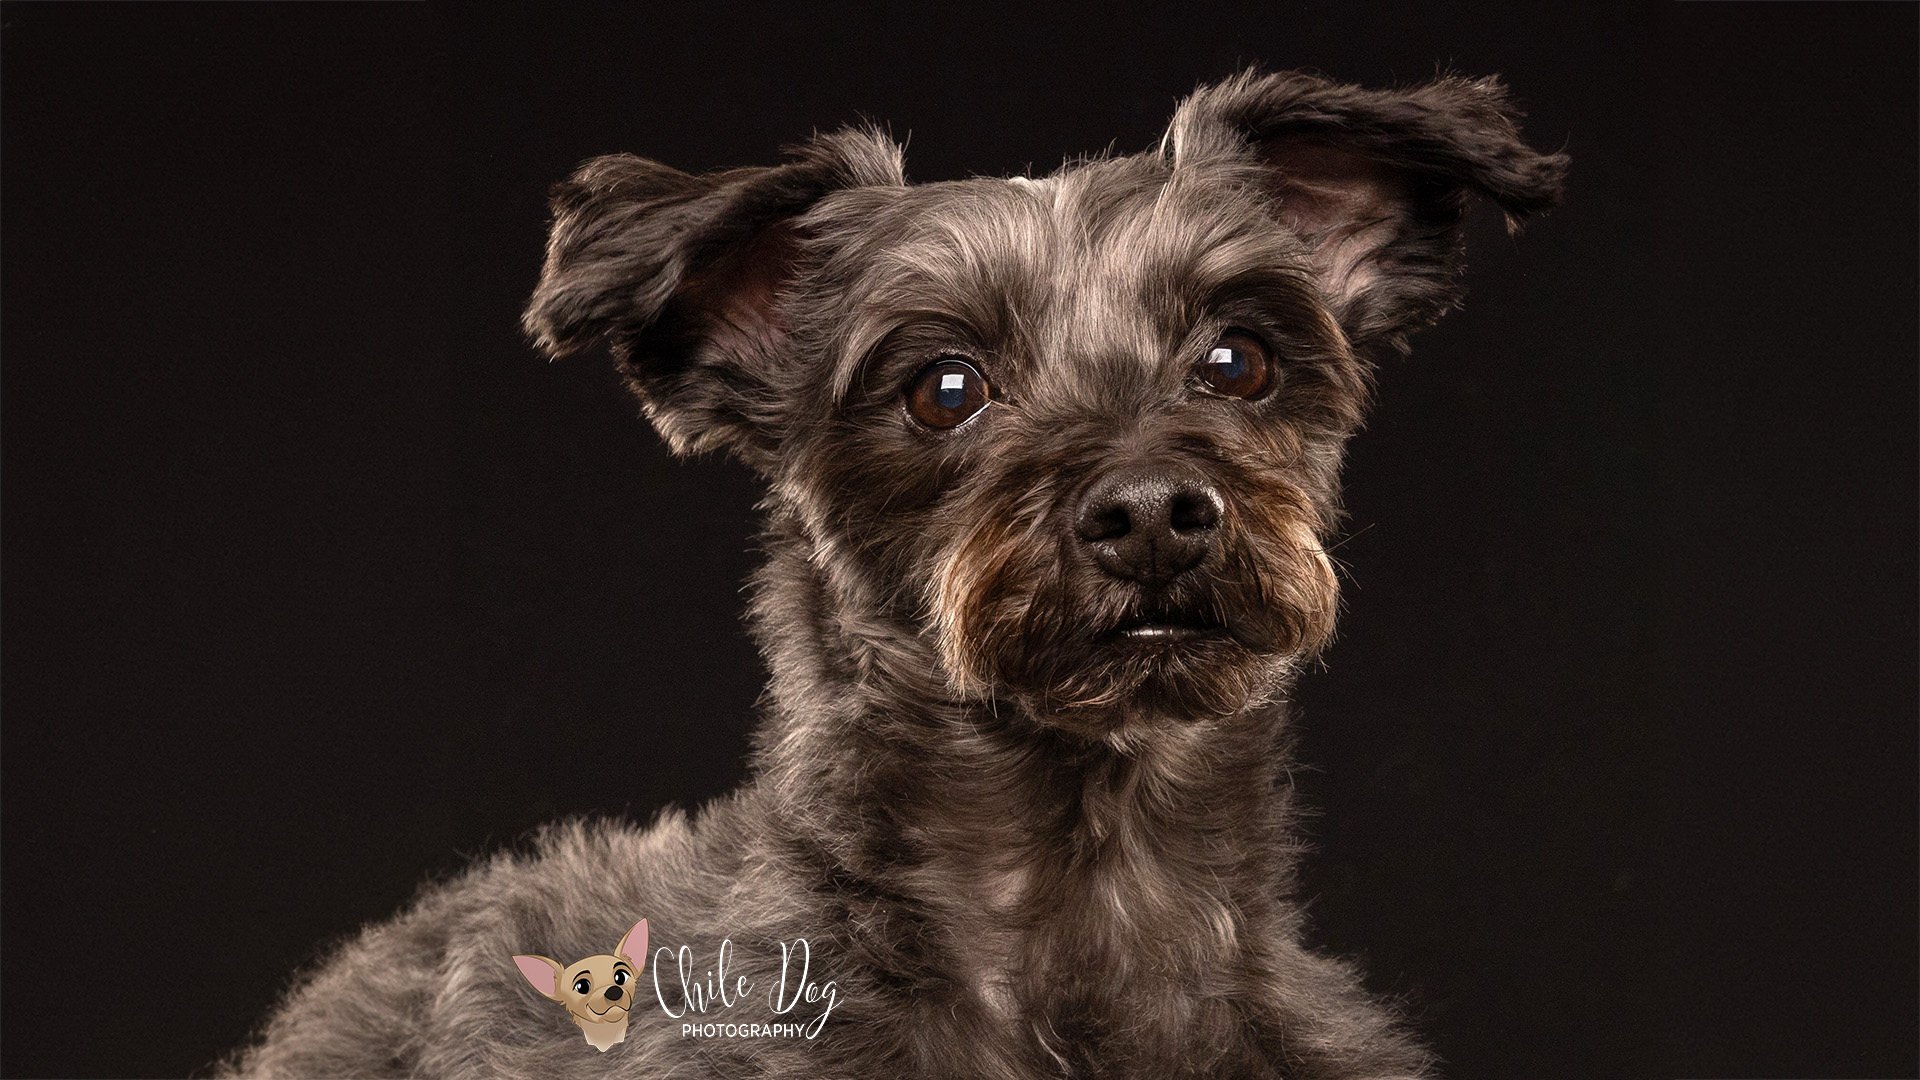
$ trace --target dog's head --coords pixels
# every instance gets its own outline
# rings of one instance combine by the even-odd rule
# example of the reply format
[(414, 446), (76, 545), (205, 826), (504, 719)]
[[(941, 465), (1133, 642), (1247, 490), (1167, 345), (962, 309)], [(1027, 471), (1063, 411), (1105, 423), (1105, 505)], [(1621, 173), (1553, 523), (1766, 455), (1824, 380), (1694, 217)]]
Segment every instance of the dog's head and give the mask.
[(566, 967), (543, 955), (523, 954), (512, 957), (517, 968), (538, 993), (559, 1003), (601, 1049), (619, 1039), (634, 1002), (638, 979), (646, 960), (648, 927), (643, 918), (625, 934), (613, 953), (590, 956)]
[(1047, 178), (906, 184), (899, 148), (877, 131), (852, 129), (814, 138), (787, 165), (692, 176), (627, 155), (597, 159), (559, 188), (545, 274), (525, 318), (530, 333), (555, 356), (606, 338), (648, 414), (676, 452), (727, 448), (770, 480), (776, 529), (800, 542), (822, 577), (820, 626), (871, 679), (926, 679), (954, 697), (1018, 701), (1040, 722), (1109, 733), (1140, 717), (1188, 719), (1235, 712), (1269, 692), (1332, 632), (1338, 587), (1323, 547), (1338, 514), (1337, 465), (1368, 400), (1371, 355), (1394, 350), (1457, 301), (1462, 226), (1469, 193), (1488, 195), (1515, 221), (1556, 201), (1566, 162), (1522, 144), (1498, 82), (1447, 78), (1407, 91), (1369, 92), (1298, 74), (1245, 75), (1203, 89), (1181, 104), (1159, 148), (1073, 163)]

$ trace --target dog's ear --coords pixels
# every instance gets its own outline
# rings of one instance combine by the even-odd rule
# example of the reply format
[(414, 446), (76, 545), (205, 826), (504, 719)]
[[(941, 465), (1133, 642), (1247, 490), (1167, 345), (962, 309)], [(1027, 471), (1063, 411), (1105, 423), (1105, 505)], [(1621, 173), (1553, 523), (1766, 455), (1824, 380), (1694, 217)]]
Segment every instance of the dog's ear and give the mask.
[(632, 389), (673, 451), (684, 454), (725, 447), (760, 468), (771, 459), (774, 436), (765, 423), (780, 405), (763, 378), (786, 339), (778, 300), (802, 267), (802, 236), (795, 219), (835, 189), (905, 183), (900, 148), (876, 130), (852, 128), (817, 137), (795, 151), (789, 164), (694, 176), (627, 154), (592, 159), (552, 192), (553, 219), (543, 274), (522, 322), (539, 347), (556, 359), (607, 337)]
[(563, 1000), (558, 991), (558, 981), (565, 968), (550, 958), (535, 954), (513, 956), (516, 967), (537, 992), (554, 1001)]
[(642, 918), (623, 937), (615, 951), (616, 955), (623, 956), (635, 964), (636, 971), (644, 970), (647, 954), (648, 930), (647, 919)]
[(1201, 89), (1180, 104), (1160, 149), (1178, 168), (1209, 161), (1257, 160), (1262, 184), (1281, 220), (1307, 243), (1323, 294), (1354, 345), (1381, 343), (1404, 352), (1407, 332), (1435, 320), (1458, 301), (1463, 222), (1470, 192), (1487, 196), (1505, 212), (1510, 232), (1526, 217), (1558, 202), (1568, 164), (1565, 154), (1540, 155), (1521, 141), (1515, 122), (1521, 117), (1496, 77), (1473, 80), (1450, 76), (1407, 90), (1371, 91), (1299, 73), (1245, 74)]

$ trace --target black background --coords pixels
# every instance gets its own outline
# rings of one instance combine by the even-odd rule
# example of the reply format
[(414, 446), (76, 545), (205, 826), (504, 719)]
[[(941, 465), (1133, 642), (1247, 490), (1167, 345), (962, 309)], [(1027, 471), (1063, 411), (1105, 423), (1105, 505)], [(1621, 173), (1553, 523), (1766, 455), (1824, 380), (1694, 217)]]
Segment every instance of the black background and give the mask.
[(1479, 227), (1468, 303), (1383, 373), (1380, 409), (1352, 450), (1343, 637), (1300, 689), (1316, 943), (1363, 961), (1377, 990), (1403, 994), (1456, 1077), (1915, 1076), (1916, 1057), (1916, 7), (1890, 4), (1598, 4), (1582, 12), (1267, 2), (1204, 9), (1106, 4), (1050, 12), (965, 6), (596, 5), (557, 15), (414, 6), (4, 6), (4, 29), (4, 1044), (6, 1075), (161, 1075), (197, 1070), (238, 1040), (321, 943), (395, 909), (419, 882), (558, 814), (694, 804), (736, 783), (762, 669), (739, 627), (756, 492), (731, 462), (671, 462), (598, 356), (543, 364), (515, 330), (542, 253), (544, 189), (589, 155), (629, 149), (689, 170), (774, 161), (782, 144), (866, 114), (893, 125), (917, 180), (1050, 169), (1067, 153), (1148, 147), (1180, 94), (1251, 61), (1377, 84), (1426, 78), (1439, 66), (1505, 75), (1530, 113), (1530, 139), (1574, 155), (1568, 203), (1516, 241)]

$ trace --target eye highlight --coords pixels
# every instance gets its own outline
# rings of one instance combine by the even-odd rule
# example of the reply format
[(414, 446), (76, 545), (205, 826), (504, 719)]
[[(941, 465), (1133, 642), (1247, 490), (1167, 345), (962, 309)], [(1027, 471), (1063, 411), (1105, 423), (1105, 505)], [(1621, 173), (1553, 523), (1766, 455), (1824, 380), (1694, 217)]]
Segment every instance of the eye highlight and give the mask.
[(916, 375), (906, 391), (906, 408), (913, 418), (925, 427), (940, 430), (956, 427), (984, 409), (989, 402), (989, 388), (984, 376), (973, 365), (954, 357), (946, 357), (933, 362)]
[(1195, 377), (1208, 391), (1229, 397), (1250, 400), (1262, 397), (1276, 380), (1271, 352), (1258, 338), (1243, 330), (1229, 329), (1223, 333), (1214, 345), (1194, 366)]

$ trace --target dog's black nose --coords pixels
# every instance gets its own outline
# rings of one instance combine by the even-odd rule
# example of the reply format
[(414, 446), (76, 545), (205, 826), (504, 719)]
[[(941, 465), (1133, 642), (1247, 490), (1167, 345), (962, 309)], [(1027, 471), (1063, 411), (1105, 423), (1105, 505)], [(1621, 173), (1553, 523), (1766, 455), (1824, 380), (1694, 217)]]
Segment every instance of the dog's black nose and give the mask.
[(1163, 466), (1135, 466), (1112, 471), (1095, 482), (1083, 497), (1076, 520), (1075, 535), (1089, 546), (1096, 562), (1111, 575), (1152, 587), (1160, 587), (1203, 561), (1216, 542), (1216, 527), (1223, 510), (1223, 500), (1217, 489), (1195, 470)]
[(605, 996), (609, 1001), (619, 1000), (623, 996), (623, 991), (621, 987), (616, 985), (606, 987)]

